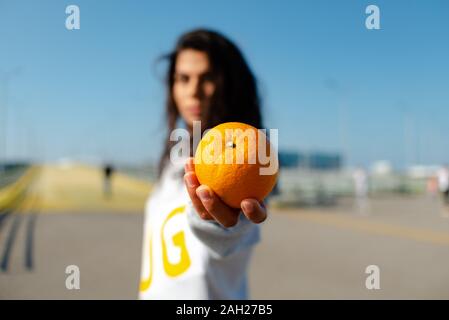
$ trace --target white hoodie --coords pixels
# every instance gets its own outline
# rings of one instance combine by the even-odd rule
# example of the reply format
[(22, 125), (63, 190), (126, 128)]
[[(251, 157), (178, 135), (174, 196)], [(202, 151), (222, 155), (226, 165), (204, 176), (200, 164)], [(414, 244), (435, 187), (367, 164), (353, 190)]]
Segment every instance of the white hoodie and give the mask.
[(250, 222), (241, 212), (239, 221), (236, 226), (226, 229), (216, 222), (201, 220), (192, 205), (183, 181), (184, 168), (182, 164), (177, 165), (169, 163), (164, 170), (160, 180), (154, 189), (146, 204), (140, 289), (139, 299), (248, 299), (247, 280), (247, 269), (253, 247), (260, 239), (259, 226)]

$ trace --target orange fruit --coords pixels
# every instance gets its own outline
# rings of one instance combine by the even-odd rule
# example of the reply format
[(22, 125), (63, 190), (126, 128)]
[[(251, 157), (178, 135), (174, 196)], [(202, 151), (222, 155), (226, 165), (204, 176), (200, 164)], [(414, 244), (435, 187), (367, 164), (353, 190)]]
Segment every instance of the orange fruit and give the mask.
[[(200, 183), (208, 186), (219, 196), (224, 203), (234, 208), (239, 208), (243, 199), (252, 198), (262, 201), (271, 191), (275, 185), (278, 174), (278, 165), (277, 154), (264, 133), (252, 126), (237, 122), (229, 122), (218, 125), (207, 132), (200, 141), (195, 153), (195, 173)], [(272, 161), (276, 161), (273, 167)]]

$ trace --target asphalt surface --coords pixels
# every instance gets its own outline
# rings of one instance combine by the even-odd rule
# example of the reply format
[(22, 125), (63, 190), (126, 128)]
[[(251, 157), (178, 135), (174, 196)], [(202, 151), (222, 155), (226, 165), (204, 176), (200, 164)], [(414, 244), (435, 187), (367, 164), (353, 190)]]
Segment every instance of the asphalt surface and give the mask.
[[(263, 224), (262, 242), (256, 248), (249, 272), (251, 297), (255, 299), (449, 299), (449, 224), (448, 211), (441, 206), (437, 200), (425, 197), (413, 198), (388, 198), (370, 200), (368, 210), (359, 213), (348, 200), (337, 207), (308, 209), (271, 210), (269, 219)], [(139, 212), (125, 212), (119, 213), (99, 212), (95, 213), (63, 212), (49, 214), (30, 211), (26, 214), (14, 212), (0, 214), (0, 299), (135, 299), (137, 295), (140, 267), (143, 215)], [(368, 275), (364, 272), (368, 265), (378, 265), (380, 272), (380, 290), (368, 290), (364, 284)], [(80, 268), (80, 290), (70, 290), (66, 289), (66, 267), (74, 264)]]

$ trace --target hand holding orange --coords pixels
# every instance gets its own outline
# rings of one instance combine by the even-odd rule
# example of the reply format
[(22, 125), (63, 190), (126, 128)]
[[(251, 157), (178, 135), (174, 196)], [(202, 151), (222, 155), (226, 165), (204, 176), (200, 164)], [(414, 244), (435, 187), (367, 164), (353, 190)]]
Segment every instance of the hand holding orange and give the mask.
[(249, 125), (235, 122), (231, 122), (218, 125), (206, 133), (197, 148), (194, 161), (191, 157), (187, 162), (185, 178), (187, 189), (193, 204), (200, 215), (205, 219), (214, 219), (226, 226), (233, 226), (237, 221), (240, 208), (251, 221), (258, 223), (266, 219), (266, 210), (263, 204), (263, 199), (270, 193), (276, 182), (278, 170), (264, 174), (262, 168), (267, 167), (267, 163), (262, 163), (260, 154), (266, 155), (266, 151), (277, 162), (277, 154), (273, 156), (274, 150), (264, 133)]

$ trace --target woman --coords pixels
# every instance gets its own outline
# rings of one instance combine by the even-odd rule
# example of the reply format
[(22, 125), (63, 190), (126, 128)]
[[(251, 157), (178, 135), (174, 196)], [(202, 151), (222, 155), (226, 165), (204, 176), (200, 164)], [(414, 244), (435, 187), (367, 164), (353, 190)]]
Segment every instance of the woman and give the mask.
[(233, 121), (243, 122), (258, 128), (263, 128), (260, 107), (255, 78), (237, 47), (229, 40), (219, 33), (207, 30), (194, 30), (181, 36), (173, 53), (168, 56), (169, 64), (167, 79), (167, 99), (166, 108), (168, 133), (160, 163), (159, 180), (146, 205), (142, 267), (139, 298), (145, 299), (247, 299), (247, 269), (253, 247), (259, 240), (259, 224), (266, 219), (265, 206), (254, 199), (246, 199), (241, 202), (241, 210), (228, 207), (206, 185), (200, 185), (194, 171), (193, 157), (186, 158), (185, 165), (178, 165), (170, 161), (170, 151), (175, 142), (170, 141), (170, 135), (180, 120), (192, 137), (193, 122), (199, 120), (203, 131), (224, 122)]

